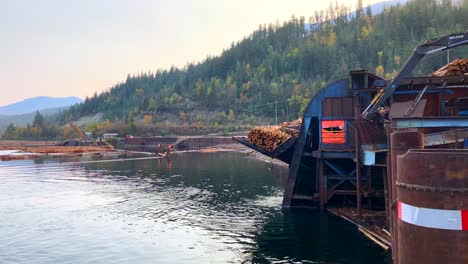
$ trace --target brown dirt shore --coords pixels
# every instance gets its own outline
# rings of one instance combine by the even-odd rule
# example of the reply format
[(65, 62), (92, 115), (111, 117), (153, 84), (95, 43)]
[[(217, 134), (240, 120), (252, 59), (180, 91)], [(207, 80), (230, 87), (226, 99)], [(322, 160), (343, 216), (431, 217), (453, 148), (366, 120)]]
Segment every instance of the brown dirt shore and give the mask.
[(6, 150), (13, 149), (16, 147), (24, 147), (43, 146), (52, 146), (56, 145), (60, 142), (58, 141), (44, 141), (24, 140), (0, 140), (0, 150)]
[(61, 157), (80, 156), (84, 153), (105, 153), (113, 151), (113, 148), (98, 146), (56, 146), (57, 141), (35, 141), (13, 140), (0, 140), (0, 160), (5, 161), (14, 160), (37, 159), (47, 155), (51, 155), (54, 157)]
[[(0, 161), (20, 160), (33, 159), (38, 159), (45, 156), (56, 158), (73, 157), (77, 157), (89, 155), (106, 155), (116, 151), (108, 147), (96, 146), (55, 146), (60, 142), (56, 141), (37, 141), (15, 140), (0, 140)], [(226, 151), (234, 151), (246, 154), (260, 160), (280, 165), (287, 166), (287, 164), (263, 155), (240, 144), (235, 143), (231, 144), (224, 144), (215, 146), (211, 148), (192, 150), (191, 151), (203, 153)], [(5, 153), (1, 154), (3, 150)], [(8, 152), (10, 150), (13, 152)]]

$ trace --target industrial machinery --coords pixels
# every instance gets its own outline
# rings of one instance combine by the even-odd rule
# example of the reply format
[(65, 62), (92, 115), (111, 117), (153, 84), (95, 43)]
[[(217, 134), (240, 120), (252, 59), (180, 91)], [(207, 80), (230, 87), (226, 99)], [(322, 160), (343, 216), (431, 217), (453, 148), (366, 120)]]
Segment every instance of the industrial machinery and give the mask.
[(69, 124), (74, 130), (79, 137), (80, 138), (72, 139), (68, 139), (60, 143), (59, 145), (64, 146), (83, 146), (88, 145), (87, 139), (85, 134), (71, 121), (68, 121)]
[(109, 143), (102, 141), (97, 142), (93, 139), (91, 139), (89, 135), (88, 137), (88, 132), (84, 133), (70, 120), (68, 123), (74, 130), (79, 137), (80, 138), (66, 140), (60, 143), (61, 146), (103, 146), (112, 147)]
[[(396, 118), (455, 116), (464, 111), (464, 107), (456, 104), (468, 97), (468, 76), (444, 77), (407, 77), (422, 58), (426, 55), (468, 44), (468, 32), (453, 34), (433, 40), (429, 40), (415, 49), (413, 53), (395, 78), (389, 82), (365, 70), (351, 71), (349, 77), (332, 83), (318, 92), (312, 99), (304, 113), (299, 136), (288, 140), (273, 151), (267, 151), (250, 144), (246, 138), (234, 137), (236, 141), (273, 158), (277, 158), (290, 164), (289, 179), (283, 202), (283, 207), (306, 206), (318, 206), (323, 207), (331, 201), (338, 199), (342, 203), (354, 204), (360, 207), (364, 202), (372, 207), (385, 206), (377, 201), (384, 199), (384, 189), (388, 148), (386, 128), (383, 123)], [(428, 138), (431, 145), (453, 143), (454, 133), (437, 134), (435, 130)], [(457, 131), (459, 140), (466, 138), (466, 130)]]
[(79, 140), (82, 142), (86, 142), (86, 135), (71, 121), (69, 121), (69, 124), (79, 136)]
[[(468, 44), (468, 30), (464, 33), (454, 34), (427, 41), (416, 49), (394, 79), (387, 81), (365, 70), (351, 71), (349, 77), (330, 84), (318, 92), (311, 100), (304, 113), (299, 136), (288, 140), (273, 151), (265, 151), (251, 144), (246, 138), (236, 137), (236, 141), (273, 158), (277, 158), (289, 164), (289, 175), (283, 201), (283, 207), (312, 207), (326, 209), (345, 217), (359, 225), (367, 225), (367, 231), (384, 230), (372, 233), (371, 237), (388, 248), (393, 244), (394, 257), (397, 251), (396, 241), (397, 219), (396, 205), (397, 197), (397, 156), (419, 145), (423, 148), (467, 148), (468, 134), (468, 75), (441, 77), (408, 77), (419, 61), (426, 55), (454, 48)], [(401, 129), (415, 131), (421, 134), (421, 138), (398, 134)], [(457, 172), (460, 177), (468, 177), (468, 169), (465, 163)], [(466, 157), (467, 151), (456, 154)]]
[[(418, 63), (427, 55), (451, 49), (468, 44), (468, 30), (464, 33), (453, 34), (436, 39), (429, 40), (415, 49), (410, 57), (397, 75), (388, 85), (385, 89), (379, 92), (362, 114), (363, 117), (367, 119), (375, 119), (375, 116), (378, 115), (378, 109), (383, 105), (386, 100), (390, 98), (404, 78), (410, 75)], [(415, 105), (418, 103), (422, 95), (427, 89), (422, 89), (420, 97), (419, 95), (415, 101)]]

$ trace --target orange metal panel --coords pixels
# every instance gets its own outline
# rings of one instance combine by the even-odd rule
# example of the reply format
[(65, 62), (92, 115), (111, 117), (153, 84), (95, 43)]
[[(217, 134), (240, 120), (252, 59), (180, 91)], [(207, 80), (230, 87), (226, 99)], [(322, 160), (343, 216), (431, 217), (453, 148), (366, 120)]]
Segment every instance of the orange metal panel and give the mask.
[(327, 121), (322, 121), (322, 143), (325, 144), (345, 144), (346, 142), (345, 131), (345, 124), (344, 120), (329, 120)]

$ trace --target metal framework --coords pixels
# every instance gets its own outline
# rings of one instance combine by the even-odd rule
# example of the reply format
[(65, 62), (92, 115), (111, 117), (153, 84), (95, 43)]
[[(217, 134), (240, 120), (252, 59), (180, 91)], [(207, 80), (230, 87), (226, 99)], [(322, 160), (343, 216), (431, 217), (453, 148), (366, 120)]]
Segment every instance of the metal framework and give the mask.
[(424, 118), (396, 118), (392, 119), (392, 126), (394, 129), (409, 128), (461, 128), (468, 127), (468, 117), (426, 117)]
[(417, 47), (394, 79), (388, 85), (385, 89), (378, 93), (367, 108), (363, 112), (361, 116), (366, 119), (375, 120), (378, 116), (377, 111), (395, 91), (404, 78), (410, 75), (413, 70), (422, 59), (427, 55), (451, 49), (464, 45), (468, 45), (468, 30), (463, 33), (458, 33), (449, 35), (436, 39), (429, 40)]

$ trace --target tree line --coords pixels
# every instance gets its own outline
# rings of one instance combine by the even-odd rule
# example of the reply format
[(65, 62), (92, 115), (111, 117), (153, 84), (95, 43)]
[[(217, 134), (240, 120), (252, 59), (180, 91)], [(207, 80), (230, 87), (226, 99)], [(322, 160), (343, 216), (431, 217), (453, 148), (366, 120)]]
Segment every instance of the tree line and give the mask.
[[(243, 39), (233, 44), (218, 56), (208, 57), (199, 63), (191, 63), (182, 68), (172, 67), (168, 69), (128, 76), (126, 80), (99, 94), (95, 94), (84, 101), (55, 116), (51, 121), (61, 124), (89, 115), (103, 113), (105, 119), (112, 123), (119, 123), (134, 127), (137, 120), (141, 120), (140, 125), (150, 124), (157, 125), (168, 116), (167, 120), (171, 122), (175, 120), (181, 125), (232, 126), (252, 125), (269, 122), (289, 120), (299, 117), (315, 93), (333, 81), (347, 77), (350, 70), (367, 69), (385, 78), (390, 78), (395, 75), (414, 48), (425, 40), (468, 29), (468, 0), (414, 0), (402, 5), (387, 7), (382, 14), (373, 15), (370, 7), (364, 7), (361, 0), (356, 1), (356, 11), (352, 13), (350, 8), (338, 3), (332, 4), (325, 10), (314, 12), (309, 18), (292, 16), (290, 20), (280, 23), (259, 25), (258, 29)], [(416, 71), (417, 75), (429, 74), (447, 62), (447, 55), (443, 54), (427, 59)], [(451, 52), (450, 58), (467, 57), (466, 50)]]
[(47, 139), (56, 138), (60, 137), (61, 131), (60, 127), (56, 124), (53, 124), (49, 122), (46, 122), (45, 117), (38, 111), (36, 111), (32, 125), (28, 123), (26, 127), (16, 127), (13, 123), (9, 124), (2, 136), (2, 139)]

